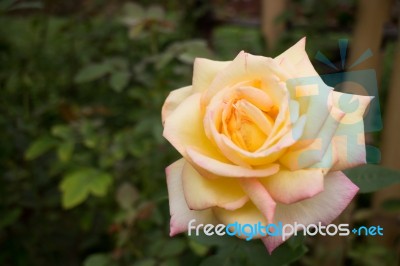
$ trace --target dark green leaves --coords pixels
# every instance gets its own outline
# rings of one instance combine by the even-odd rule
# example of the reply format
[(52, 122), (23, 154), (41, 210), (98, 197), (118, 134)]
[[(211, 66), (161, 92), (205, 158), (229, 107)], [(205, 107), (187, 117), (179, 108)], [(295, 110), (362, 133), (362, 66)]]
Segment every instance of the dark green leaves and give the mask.
[(27, 160), (31, 160), (35, 159), (41, 155), (45, 153), (57, 145), (57, 140), (53, 138), (48, 136), (44, 136), (39, 138), (33, 142), (31, 144), (25, 153), (25, 157)]
[(270, 265), (272, 266), (285, 265), (294, 261), (301, 257), (307, 252), (307, 248), (303, 244), (304, 237), (302, 236), (293, 237), (269, 254), (266, 248), (260, 240), (247, 241), (238, 239), (236, 237), (222, 236), (209, 236), (201, 235), (199, 236), (189, 236), (190, 240), (205, 247), (210, 247), (215, 246), (218, 248), (216, 253), (203, 260), (201, 265)]
[(354, 183), (360, 188), (360, 193), (366, 193), (373, 192), (386, 187), (392, 185), (400, 183), (400, 172), (398, 171), (386, 168), (376, 165), (364, 165), (347, 170), (343, 171), (352, 181)]
[(129, 72), (123, 71), (119, 72), (116, 72), (111, 75), (110, 81), (110, 85), (113, 90), (117, 92), (121, 92), (127, 85), (129, 81), (130, 76)]
[(64, 208), (71, 208), (81, 203), (91, 194), (98, 196), (105, 196), (106, 192), (112, 181), (112, 176), (109, 174), (93, 168), (83, 168), (66, 175), (61, 183), (60, 188), (63, 193), (62, 198), (62, 203)]
[(81, 69), (75, 77), (75, 79), (74, 79), (76, 83), (80, 83), (92, 81), (104, 76), (109, 73), (111, 69), (109, 64), (104, 63), (100, 63), (98, 64), (92, 64), (88, 65)]
[(128, 84), (131, 75), (128, 69), (128, 63), (125, 59), (118, 57), (110, 57), (99, 63), (92, 63), (85, 66), (75, 75), (74, 81), (78, 84), (97, 80), (106, 76), (109, 76), (109, 84), (112, 89), (117, 92), (121, 92)]

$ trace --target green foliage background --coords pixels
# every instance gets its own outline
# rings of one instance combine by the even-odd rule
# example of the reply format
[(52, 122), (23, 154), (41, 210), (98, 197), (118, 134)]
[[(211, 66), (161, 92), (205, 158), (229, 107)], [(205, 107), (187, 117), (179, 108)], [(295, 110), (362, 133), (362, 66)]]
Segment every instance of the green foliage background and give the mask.
[[(162, 137), (160, 112), (163, 102), (170, 91), (191, 83), (192, 63), (196, 56), (230, 59), (242, 49), (258, 54), (264, 53), (263, 42), (258, 30), (234, 26), (219, 27), (213, 32), (211, 49), (197, 31), (196, 19), (202, 15), (203, 9), (194, 9), (194, 0), (183, 4), (173, 0), (162, 7), (155, 5), (124, 4), (120, 0), (107, 5), (105, 1), (87, 1), (92, 4), (72, 13), (55, 15), (47, 10), (50, 2), (27, 2), (21, 6), (21, 1), (2, 1), (0, 21), (0, 137), (1, 141), (0, 154), (0, 265), (198, 265), (257, 265), (268, 262), (272, 265), (281, 265), (296, 260), (307, 251), (302, 238), (292, 239), (270, 257), (260, 242), (247, 243), (236, 239), (191, 238), (184, 235), (169, 238), (169, 210), (165, 179), (164, 168), (180, 157)], [(301, 29), (285, 37), (282, 43), (287, 43), (308, 32)], [(334, 42), (321, 46), (315, 40), (314, 47), (329, 49), (336, 44), (336, 33), (329, 36)], [(352, 255), (355, 261), (364, 259), (360, 255), (365, 249)], [(307, 265), (316, 261), (311, 258), (302, 262)], [(387, 256), (387, 251), (383, 250), (377, 257)]]

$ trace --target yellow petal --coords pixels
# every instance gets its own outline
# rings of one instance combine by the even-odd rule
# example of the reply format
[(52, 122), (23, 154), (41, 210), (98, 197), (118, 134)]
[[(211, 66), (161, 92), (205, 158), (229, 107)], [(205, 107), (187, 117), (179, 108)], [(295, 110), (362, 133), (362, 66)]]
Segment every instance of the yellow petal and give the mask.
[(366, 164), (366, 155), (365, 144), (364, 129), (363, 116), (369, 104), (373, 98), (369, 96), (351, 95), (334, 91), (333, 94), (333, 103), (336, 108), (340, 108), (345, 114), (338, 127), (335, 133), (335, 137), (333, 139), (333, 144), (336, 150), (338, 156), (338, 160), (333, 167), (333, 170), (342, 170), (362, 164)]
[[(187, 153), (189, 157), (194, 164), (199, 167), (197, 170), (201, 169), (199, 172), (203, 175), (208, 177), (206, 171), (207, 172), (217, 176), (223, 177), (238, 178), (247, 178), (266, 177), (274, 174), (279, 171), (279, 164), (272, 164), (266, 165), (261, 168), (256, 169), (246, 168), (240, 166), (227, 163), (223, 163), (212, 158), (204, 155), (197, 151), (191, 148), (187, 148)], [(201, 170), (205, 170), (206, 172), (204, 172)]]
[(193, 90), (196, 94), (196, 92), (202, 92), (208, 89), (210, 85), (218, 73), (222, 70), (228, 65), (229, 65), (230, 61), (223, 62), (221, 61), (215, 61), (207, 59), (201, 58), (196, 58), (194, 63), (193, 78), (192, 85), (193, 83)]
[(162, 123), (164, 124), (165, 120), (169, 115), (171, 113), (175, 110), (180, 103), (181, 103), (188, 97), (192, 94), (192, 86), (188, 86), (175, 90), (173, 90), (168, 96), (162, 108)]
[(216, 147), (210, 141), (205, 134), (203, 124), (203, 120), (200, 109), (200, 100), (201, 94), (197, 93), (190, 96), (181, 103), (165, 120), (163, 135), (178, 151), (183, 157), (187, 158), (186, 147), (190, 146), (195, 147), (203, 154), (221, 162), (229, 162), (224, 156), (220, 154)]
[(242, 207), (248, 200), (248, 198), (241, 188), (238, 180), (236, 179), (227, 178), (209, 179), (202, 176), (188, 163), (186, 163), (183, 168), (182, 175), (184, 192), (187, 204), (193, 210), (201, 210), (216, 206), (227, 209), (232, 210)]
[(223, 89), (244, 81), (258, 80), (275, 77), (278, 77), (283, 80), (287, 80), (287, 76), (272, 58), (251, 55), (242, 51), (230, 64), (221, 71), (218, 74), (210, 85), (208, 90), (203, 94), (202, 101), (203, 105), (207, 105), (213, 96)]
[(274, 200), (286, 204), (291, 204), (314, 196), (324, 190), (323, 183), (323, 177), (324, 179), (323, 171), (319, 169), (307, 169), (294, 171), (290, 171), (282, 168), (279, 172), (267, 178), (259, 179), (260, 181), (270, 194)]
[(216, 220), (211, 210), (212, 209), (199, 211), (190, 210), (185, 200), (182, 182), (182, 170), (185, 163), (185, 160), (182, 158), (166, 168), (167, 184), (169, 198), (170, 216), (171, 214), (170, 227), (170, 236), (187, 231), (187, 227), (190, 220), (195, 219), (199, 223), (207, 224), (208, 223), (215, 224)]

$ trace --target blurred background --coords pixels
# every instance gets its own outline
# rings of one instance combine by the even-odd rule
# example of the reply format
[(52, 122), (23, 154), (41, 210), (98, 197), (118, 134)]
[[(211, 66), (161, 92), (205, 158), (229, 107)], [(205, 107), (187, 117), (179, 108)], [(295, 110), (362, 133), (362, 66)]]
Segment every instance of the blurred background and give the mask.
[[(0, 0), (0, 265), (143, 265), (281, 265), (291, 263), (295, 265), (399, 265), (400, 186), (391, 186), (374, 193), (360, 194), (338, 220), (352, 224), (379, 224), (385, 228), (385, 237), (313, 237), (292, 239), (270, 258), (261, 243), (221, 238), (191, 238), (184, 235), (169, 238), (169, 210), (164, 168), (180, 157), (163, 137), (160, 112), (163, 102), (170, 91), (191, 84), (192, 64), (195, 57), (205, 57), (217, 60), (231, 60), (242, 50), (255, 54), (274, 57), (307, 35), (307, 52), (319, 74), (329, 74), (343, 71), (338, 43), (338, 39), (349, 39), (349, 47), (346, 63), (352, 64), (369, 48), (374, 55), (350, 70), (375, 70), (384, 130), (367, 134), (367, 142), (380, 149), (382, 165), (400, 170), (400, 86), (399, 1), (347, 0), (281, 0), (146, 1), (102, 0)], [(314, 60), (318, 50), (331, 60), (336, 69)]]

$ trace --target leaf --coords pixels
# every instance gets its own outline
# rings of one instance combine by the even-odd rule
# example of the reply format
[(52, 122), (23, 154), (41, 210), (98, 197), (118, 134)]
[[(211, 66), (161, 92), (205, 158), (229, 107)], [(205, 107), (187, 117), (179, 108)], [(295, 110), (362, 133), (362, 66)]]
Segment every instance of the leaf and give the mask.
[(122, 57), (114, 56), (116, 57), (110, 57), (106, 59), (107, 64), (111, 65), (114, 69), (119, 70), (127, 70), (129, 65), (129, 64), (128, 60)]
[(251, 262), (255, 265), (286, 265), (297, 260), (301, 257), (306, 253), (308, 249), (304, 245), (300, 245), (295, 248), (290, 247), (289, 243), (285, 243), (273, 251), (271, 256), (263, 245), (256, 246), (248, 249), (248, 257)]
[(92, 81), (102, 77), (109, 73), (111, 70), (111, 68), (109, 64), (101, 63), (99, 64), (91, 64), (84, 67), (78, 72), (74, 79), (75, 83), (82, 83)]
[(32, 160), (37, 158), (38, 157), (51, 149), (56, 146), (57, 142), (57, 140), (53, 138), (48, 136), (45, 136), (38, 139), (31, 143), (31, 144), (25, 153), (25, 158), (28, 160)]
[(398, 171), (386, 168), (376, 165), (365, 165), (346, 170), (342, 171), (350, 178), (350, 180), (360, 188), (359, 193), (366, 193), (373, 192), (386, 187), (396, 184), (400, 183), (400, 172)]
[(72, 138), (73, 134), (73, 130), (67, 125), (56, 125), (52, 127), (51, 130), (52, 135), (53, 135), (60, 138), (64, 139), (68, 139)]
[(82, 168), (71, 173), (66, 175), (60, 185), (60, 188), (63, 193), (62, 198), (62, 203), (64, 208), (68, 209), (76, 206), (83, 202), (87, 198), (90, 193), (97, 196), (104, 196), (106, 192), (112, 181), (111, 175), (105, 172), (92, 168)]
[(59, 156), (60, 161), (64, 162), (68, 162), (70, 159), (74, 149), (75, 144), (71, 141), (66, 141), (68, 142), (65, 142), (60, 145), (59, 146), (57, 150), (58, 158)]
[(111, 260), (109, 256), (105, 254), (100, 254), (100, 253), (98, 254), (93, 254), (86, 258), (83, 264), (83, 266), (110, 266), (111, 262)]
[(113, 90), (117, 92), (121, 92), (127, 85), (129, 81), (130, 76), (129, 72), (125, 72), (125, 71), (123, 72), (116, 72), (111, 75), (110, 81), (110, 85)]
[(161, 249), (158, 254), (159, 258), (173, 257), (178, 255), (183, 252), (186, 247), (186, 244), (184, 240), (177, 238), (179, 239), (172, 239), (166, 242)]
[(149, 259), (144, 259), (136, 261), (133, 265), (134, 266), (153, 266), (157, 265), (157, 261), (156, 260), (152, 258), (147, 258)]
[(43, 4), (39, 1), (35, 2), (34, 1), (30, 2), (21, 2), (11, 6), (9, 9), (9, 11), (17, 10), (28, 9), (41, 9), (43, 8)]
[(15, 223), (20, 216), (22, 212), (23, 211), (19, 208), (15, 208), (15, 209), (10, 210), (3, 212), (2, 211), (2, 216), (0, 220), (0, 229), (2, 229), (6, 227)]
[(193, 252), (199, 256), (203, 256), (209, 251), (209, 247), (208, 247), (205, 245), (199, 243), (191, 239), (189, 242), (189, 246)]

